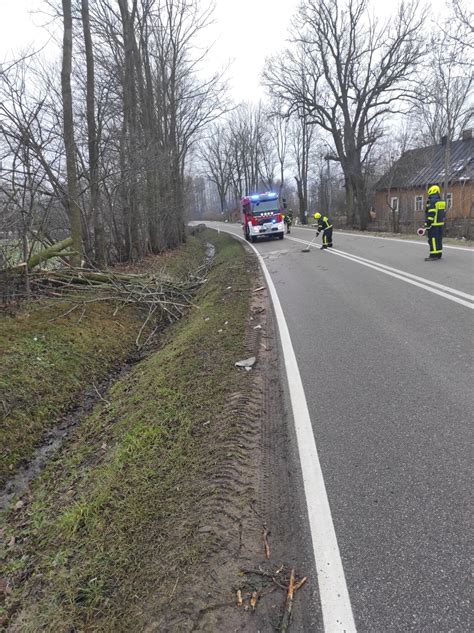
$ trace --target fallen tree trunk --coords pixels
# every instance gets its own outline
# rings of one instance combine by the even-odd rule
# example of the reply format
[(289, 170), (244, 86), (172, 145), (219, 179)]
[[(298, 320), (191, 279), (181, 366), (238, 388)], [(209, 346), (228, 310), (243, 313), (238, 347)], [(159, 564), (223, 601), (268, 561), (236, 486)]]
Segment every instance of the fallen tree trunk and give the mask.
[(62, 251), (69, 247), (73, 244), (73, 240), (71, 236), (66, 239), (56, 243), (34, 255), (31, 256), (27, 263), (29, 271), (30, 270), (39, 265), (43, 261), (56, 257), (63, 255)]
[(4, 273), (13, 272), (23, 272), (26, 266), (30, 271), (31, 270), (43, 262), (55, 257), (70, 255), (70, 252), (65, 253), (63, 251), (72, 245), (73, 241), (71, 237), (65, 239), (52, 245), (33, 255), (25, 262), (7, 268), (3, 268), (0, 272)]

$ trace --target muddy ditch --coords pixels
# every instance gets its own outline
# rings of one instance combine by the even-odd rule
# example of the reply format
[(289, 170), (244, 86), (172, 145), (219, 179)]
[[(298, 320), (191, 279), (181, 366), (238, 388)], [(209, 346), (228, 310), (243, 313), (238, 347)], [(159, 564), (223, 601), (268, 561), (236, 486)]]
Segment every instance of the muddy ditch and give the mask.
[(14, 474), (8, 478), (3, 488), (0, 489), (0, 511), (8, 510), (14, 500), (25, 494), (34, 478), (40, 474), (50, 460), (55, 457), (61, 447), (71, 434), (93, 410), (96, 404), (107, 399), (107, 393), (113, 385), (131, 371), (134, 366), (148, 356), (151, 351), (145, 352), (141, 351), (133, 354), (122, 364), (112, 370), (106, 378), (83, 393), (78, 403), (60, 417), (56, 425), (51, 428), (45, 435), (42, 441), (37, 447), (32, 458), (18, 468)]
[[(21, 503), (19, 498), (27, 492), (31, 483), (42, 471), (50, 460), (53, 459), (70, 435), (93, 410), (97, 403), (108, 400), (106, 396), (111, 387), (129, 373), (134, 366), (156, 350), (156, 346), (150, 341), (145, 347), (141, 347), (127, 358), (123, 364), (114, 368), (105, 379), (94, 385), (81, 395), (77, 404), (61, 415), (56, 424), (48, 430), (34, 452), (33, 456), (27, 462), (22, 464), (7, 480), (4, 486), (0, 488), (0, 512), (7, 510), (11, 507), (15, 499)], [(205, 273), (212, 266), (216, 251), (215, 245), (210, 242), (206, 242), (204, 263), (200, 271)], [(155, 337), (163, 332), (164, 327), (155, 333)]]

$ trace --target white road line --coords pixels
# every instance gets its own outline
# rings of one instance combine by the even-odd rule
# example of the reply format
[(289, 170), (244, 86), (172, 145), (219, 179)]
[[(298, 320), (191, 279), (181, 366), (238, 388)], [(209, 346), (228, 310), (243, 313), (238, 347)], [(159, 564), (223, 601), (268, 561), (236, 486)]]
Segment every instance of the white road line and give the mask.
[(425, 284), (430, 285), (444, 291), (464, 298), (470, 301), (474, 301), (474, 296), (430, 280), (412, 274), (386, 265), (363, 257), (337, 249), (332, 249), (332, 252), (339, 252), (354, 258), (380, 267), (405, 276)]
[[(390, 237), (376, 236), (368, 234), (363, 234), (347, 232), (340, 230), (335, 229), (335, 234), (340, 235), (344, 235), (353, 237), (357, 237), (375, 239), (392, 241), (404, 243), (413, 244), (420, 246), (427, 247), (426, 240), (420, 241)], [(474, 252), (474, 248), (463, 247), (459, 246), (454, 246), (446, 244), (443, 244), (443, 248), (449, 249), (470, 252), (472, 255)], [(301, 226), (296, 226), (295, 229), (302, 229), (307, 230), (311, 228), (311, 227), (306, 228)]]
[(474, 296), (430, 280), (409, 273), (366, 258), (342, 251), (338, 249), (332, 249), (336, 251), (347, 254), (356, 259), (379, 266), (387, 270), (401, 274), (409, 278), (431, 286), (466, 299), (470, 301), (474, 301)]
[[(452, 294), (438, 289), (441, 285), (426, 279), (417, 277), (409, 273), (380, 264), (353, 255), (336, 249), (327, 249), (327, 252), (342, 257), (359, 264), (373, 269), (406, 282), (410, 284), (421, 288), (469, 308), (474, 310), (474, 304), (468, 301), (453, 295), (455, 294), (468, 297), (472, 301), (474, 297), (451, 288), (445, 287)], [(308, 245), (308, 241), (292, 237), (288, 239)], [(311, 245), (314, 247), (319, 248), (319, 246)]]
[[(275, 312), (283, 354), (292, 408), (311, 534), (318, 579), (319, 592), (325, 633), (355, 633), (356, 629), (349, 595), (323, 476), (317, 451), (315, 438), (299, 369), (285, 317), (274, 285), (263, 258), (255, 247), (249, 244), (256, 254), (266, 280)], [(244, 238), (227, 229), (228, 233), (245, 242)]]

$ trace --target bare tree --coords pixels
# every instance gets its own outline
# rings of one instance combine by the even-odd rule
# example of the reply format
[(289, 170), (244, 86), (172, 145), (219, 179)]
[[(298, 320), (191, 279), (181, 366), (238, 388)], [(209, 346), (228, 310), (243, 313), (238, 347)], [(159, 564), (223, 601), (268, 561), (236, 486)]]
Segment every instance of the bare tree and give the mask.
[[(423, 18), (418, 9), (418, 1), (401, 4), (396, 15), (383, 25), (370, 17), (368, 0), (304, 0), (293, 27), (297, 33), (292, 45), (281, 57), (271, 60), (264, 74), (265, 82), (272, 94), (287, 101), (290, 112), (304, 105), (312, 122), (320, 126), (332, 136), (335, 152), (333, 159), (340, 162), (345, 178), (348, 215), (357, 214), (362, 230), (367, 227), (369, 213), (364, 173), (366, 155), (382, 133), (382, 121), (388, 116), (400, 110), (402, 101), (407, 94), (407, 80), (411, 78), (415, 66), (423, 55), (425, 44), (420, 35)], [(300, 80), (302, 72), (306, 78), (305, 83)]]
[[(474, 47), (474, 13), (463, 0), (450, 0), (451, 16), (448, 23), (448, 27), (445, 30), (447, 37), (462, 44), (467, 48), (472, 50)], [(472, 60), (466, 60), (467, 64), (472, 66)]]
[(303, 106), (300, 114), (294, 117), (290, 125), (291, 141), (291, 152), (296, 172), (294, 177), (296, 181), (300, 220), (302, 224), (307, 224), (308, 202), (308, 179), (310, 163), (310, 157), (315, 129), (315, 126), (309, 123), (309, 117)]
[(99, 151), (95, 107), (95, 65), (90, 23), (89, 0), (81, 0), (81, 10), (84, 38), (87, 74), (86, 87), (86, 99), (89, 167), (90, 193), (90, 203), (93, 222), (95, 258), (99, 265), (103, 265), (105, 261), (104, 232), (100, 200), (99, 179)]
[(422, 73), (416, 95), (413, 108), (423, 131), (433, 144), (438, 144), (442, 138), (445, 144), (445, 151), (443, 189), (447, 191), (451, 168), (451, 143), (474, 118), (474, 109), (472, 100), (473, 90), (473, 79), (472, 68), (460, 62), (468, 53), (468, 48), (465, 41), (449, 36), (453, 28), (448, 26), (448, 30), (444, 31), (440, 29), (431, 39), (429, 56), (426, 63), (422, 68)]
[(274, 145), (279, 168), (279, 197), (282, 198), (285, 188), (285, 168), (287, 156), (289, 135), (289, 128), (290, 118), (285, 113), (281, 104), (278, 107), (271, 110), (269, 119), (270, 133)]
[(229, 136), (229, 149), (231, 157), (231, 189), (235, 204), (244, 195), (264, 189), (269, 190), (275, 186), (277, 160), (274, 133), (270, 123), (271, 114), (260, 104), (254, 105), (243, 103), (233, 110), (228, 118)]
[(222, 127), (216, 125), (210, 128), (209, 135), (202, 145), (200, 153), (200, 158), (205, 168), (207, 178), (216, 186), (219, 198), (221, 215), (223, 215), (226, 208), (226, 197), (231, 184), (231, 174), (232, 160), (229, 136)]
[(419, 85), (414, 103), (414, 111), (425, 132), (434, 144), (438, 143), (443, 136), (447, 136), (449, 140), (453, 140), (469, 123), (474, 115), (474, 110), (472, 100), (473, 79), (472, 70), (458, 62), (462, 59), (466, 52), (466, 45), (461, 42), (452, 39), (447, 34), (440, 32), (431, 38), (430, 53), (426, 63), (421, 69)]
[[(32, 72), (33, 59), (28, 59), (12, 67), (10, 73), (4, 76), (0, 84), (0, 143), (2, 154), (3, 173), (9, 181), (10, 192), (23, 189), (26, 173), (30, 183), (30, 195), (36, 197), (37, 203), (31, 208), (38, 211), (37, 217), (32, 217), (28, 236), (32, 244), (42, 237), (34, 231), (40, 227), (43, 234), (46, 230), (45, 223), (46, 219), (43, 215), (43, 204), (38, 204), (38, 197), (50, 200), (49, 207), (55, 202), (57, 223), (65, 230), (69, 230), (67, 217), (62, 218), (61, 206), (67, 214), (68, 208), (67, 191), (61, 173), (63, 138), (61, 127), (62, 114), (60, 108), (61, 99), (59, 94), (49, 90), (47, 86), (37, 81), (39, 75)], [(48, 101), (55, 100), (59, 106), (55, 112)]]
[(63, 58), (61, 76), (63, 111), (63, 123), (64, 143), (66, 156), (67, 178), (67, 199), (71, 228), (71, 235), (75, 253), (72, 257), (73, 265), (80, 266), (82, 257), (82, 229), (81, 210), (79, 204), (76, 165), (76, 149), (74, 137), (73, 103), (72, 99), (71, 80), (72, 58), (72, 19), (71, 0), (62, 0), (64, 29), (63, 38)]
[[(1, 215), (0, 229), (3, 229), (5, 235), (11, 238), (18, 237), (21, 247), (21, 257), (23, 262), (27, 262), (40, 238), (51, 204), (51, 196), (45, 196), (45, 173), (28, 145), (23, 144), (15, 134), (9, 134), (7, 129), (0, 122), (0, 130), (5, 131), (4, 142), (0, 156), (0, 193), (4, 203)], [(26, 294), (29, 295), (30, 290), (28, 265), (23, 267)], [(18, 262), (9, 260), (8, 253), (0, 252), (2, 266), (13, 265)], [(9, 162), (8, 166), (2, 164), (3, 155), (8, 156)], [(14, 246), (15, 238), (6, 244)]]
[[(202, 68), (207, 52), (199, 47), (200, 33), (210, 21), (212, 6), (206, 8), (197, 0), (117, 0), (52, 0), (48, 4), (64, 23), (63, 66), (61, 75), (54, 64), (43, 67), (38, 57), (25, 56), (0, 74), (0, 147), (6, 166), (15, 161), (15, 202), (10, 204), (18, 213), (21, 188), (28, 163), (35, 182), (40, 182), (41, 196), (49, 196), (51, 212), (46, 230), (50, 231), (52, 224), (63, 232), (72, 230), (76, 242), (75, 249), (99, 263), (107, 259), (134, 259), (149, 251), (156, 252), (176, 246), (185, 239), (184, 216), (190, 165), (190, 153), (208, 125), (226, 109), (226, 96), (219, 72), (205, 79)], [(33, 232), (39, 224), (31, 222), (28, 231)], [(69, 219), (62, 221), (61, 204)]]

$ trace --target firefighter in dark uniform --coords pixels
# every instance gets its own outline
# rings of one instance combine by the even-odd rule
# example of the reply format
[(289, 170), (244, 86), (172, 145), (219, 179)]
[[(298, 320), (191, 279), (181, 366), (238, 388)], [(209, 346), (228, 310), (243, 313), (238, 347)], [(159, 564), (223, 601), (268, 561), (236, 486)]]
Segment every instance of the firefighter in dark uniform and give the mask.
[(293, 213), (291, 209), (287, 209), (285, 212), (284, 218), (284, 222), (286, 226), (286, 233), (288, 234), (290, 233), (290, 229), (292, 225), (293, 219)]
[(333, 227), (332, 222), (327, 216), (323, 216), (318, 212), (314, 213), (314, 217), (317, 221), (317, 231), (316, 236), (319, 236), (320, 232), (323, 231), (323, 243), (320, 249), (325, 249), (333, 246), (332, 235), (333, 231)]
[(425, 212), (425, 221), (424, 226), (427, 234), (430, 252), (429, 257), (425, 258), (425, 261), (435, 261), (441, 259), (442, 255), (442, 242), (444, 226), (446, 214), (446, 202), (441, 199), (440, 190), (439, 186), (435, 185), (430, 187), (427, 192), (428, 196)]

